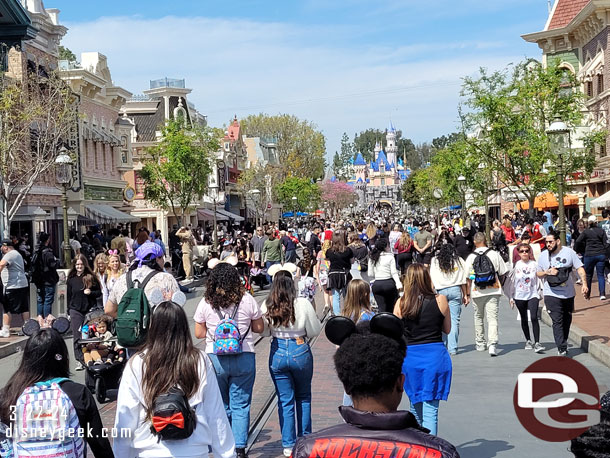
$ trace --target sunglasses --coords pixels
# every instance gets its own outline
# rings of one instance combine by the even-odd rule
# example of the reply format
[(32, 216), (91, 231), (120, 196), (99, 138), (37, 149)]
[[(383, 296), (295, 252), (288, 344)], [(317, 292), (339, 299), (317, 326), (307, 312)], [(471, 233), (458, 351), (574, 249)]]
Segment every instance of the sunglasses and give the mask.
[(528, 253), (528, 255), (530, 251), (528, 250), (520, 250), (517, 252), (522, 253)]

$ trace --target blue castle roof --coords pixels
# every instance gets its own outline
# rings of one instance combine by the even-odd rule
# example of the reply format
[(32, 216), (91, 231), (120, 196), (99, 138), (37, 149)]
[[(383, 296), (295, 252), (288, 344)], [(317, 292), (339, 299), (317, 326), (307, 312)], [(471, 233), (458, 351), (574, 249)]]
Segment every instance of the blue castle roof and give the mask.
[(378, 155), (377, 161), (373, 162), (371, 162), (371, 167), (375, 172), (379, 172), (380, 165), (384, 163), (385, 170), (391, 170), (394, 168), (393, 164), (390, 164), (387, 159), (385, 152), (381, 150)]
[(395, 129), (391, 120), (390, 119), (388, 131), (391, 132), (395, 132)]
[(359, 166), (366, 165), (366, 163), (361, 153), (359, 152), (356, 157), (355, 161), (354, 161), (353, 165)]

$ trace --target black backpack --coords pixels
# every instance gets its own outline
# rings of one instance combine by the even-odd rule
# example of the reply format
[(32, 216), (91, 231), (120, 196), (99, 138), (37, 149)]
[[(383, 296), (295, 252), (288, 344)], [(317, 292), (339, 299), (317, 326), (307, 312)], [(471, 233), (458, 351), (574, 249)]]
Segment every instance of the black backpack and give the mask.
[(196, 415), (183, 391), (177, 387), (173, 387), (166, 393), (159, 395), (154, 402), (152, 412), (152, 419), (151, 434), (158, 436), (158, 440), (176, 440), (185, 439), (191, 436), (196, 426)]
[(484, 253), (475, 253), (476, 257), (474, 261), (473, 266), (475, 277), (474, 281), (476, 286), (482, 288), (494, 285), (496, 281), (496, 273), (495, 268), (491, 260), (486, 254), (492, 250), (489, 247)]

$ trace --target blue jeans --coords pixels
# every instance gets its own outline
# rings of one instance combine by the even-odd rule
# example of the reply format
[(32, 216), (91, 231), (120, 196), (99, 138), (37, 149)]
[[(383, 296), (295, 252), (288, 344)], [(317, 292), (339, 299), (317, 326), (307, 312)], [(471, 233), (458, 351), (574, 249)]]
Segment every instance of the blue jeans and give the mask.
[(591, 289), (593, 273), (594, 269), (598, 270), (597, 271), (598, 286), (599, 288), (600, 296), (605, 296), (605, 281), (604, 272), (606, 257), (604, 254), (593, 256), (584, 256), (583, 261), (586, 274), (587, 285), (589, 289), (589, 294), (591, 293)]
[(237, 355), (220, 355), (208, 354), (215, 368), (219, 386), (227, 416), (231, 425), (236, 448), (245, 448), (247, 444), (252, 393), (256, 373), (255, 352), (244, 352)]
[(437, 292), (447, 298), (450, 310), (451, 318), (451, 329), (448, 335), (443, 334), (443, 341), (446, 343), (449, 354), (453, 354), (457, 353), (458, 346), (459, 328), (460, 319), (462, 308), (462, 292), (460, 286), (453, 286), (438, 290)]
[[(312, 433), (311, 410), (311, 384), (313, 373), (313, 357), (309, 346), (306, 342), (298, 345), (296, 339), (281, 339), (273, 338), (269, 358), (269, 364), (270, 374), (275, 386), (278, 397), (278, 409), (279, 419), (282, 436), (282, 444), (284, 448), (292, 448), (296, 442), (296, 438)], [(296, 433), (295, 430), (295, 405), (296, 407)]]
[(414, 404), (411, 405), (411, 411), (420, 425), (430, 430), (430, 434), (437, 435), (438, 415), (439, 400), (433, 400), (431, 401), (426, 401)]
[(55, 289), (55, 285), (42, 285), (40, 286), (36, 285), (37, 293), (37, 315), (41, 316), (45, 319), (52, 311), (52, 306), (54, 301)]
[(342, 295), (344, 297), (346, 292), (346, 288), (341, 288), (343, 289), (332, 289), (333, 310), (333, 314), (337, 316), (341, 314), (341, 299)]
[[(270, 267), (275, 264), (279, 264), (281, 262), (279, 261), (266, 261), (265, 266), (265, 267), (268, 271), (269, 267)], [(270, 275), (266, 274), (266, 278), (269, 284), (272, 284), (272, 278)]]

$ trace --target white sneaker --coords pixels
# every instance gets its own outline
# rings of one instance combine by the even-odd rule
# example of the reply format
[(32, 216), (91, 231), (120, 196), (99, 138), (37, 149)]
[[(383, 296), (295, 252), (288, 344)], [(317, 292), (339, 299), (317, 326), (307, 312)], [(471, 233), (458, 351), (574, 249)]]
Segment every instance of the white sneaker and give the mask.
[(491, 357), (496, 356), (497, 356), (497, 349), (495, 344), (490, 344), (492, 345), (489, 345), (488, 351)]
[(532, 343), (531, 340), (527, 340), (527, 341), (524, 348), (526, 350), (532, 350), (534, 348)]
[(480, 352), (484, 352), (487, 349), (486, 344), (477, 344), (476, 346), (476, 350)]
[(10, 337), (10, 328), (8, 327), (2, 327), (2, 328), (0, 331), (0, 338), (6, 338)]
[(283, 455), (286, 457), (290, 457), (292, 454), (292, 448), (284, 448), (283, 451)]
[(604, 301), (605, 299), (606, 301), (606, 296), (600, 296), (600, 300)]
[(534, 351), (537, 353), (539, 353), (545, 350), (545, 347), (538, 342), (536, 342), (534, 346)]

